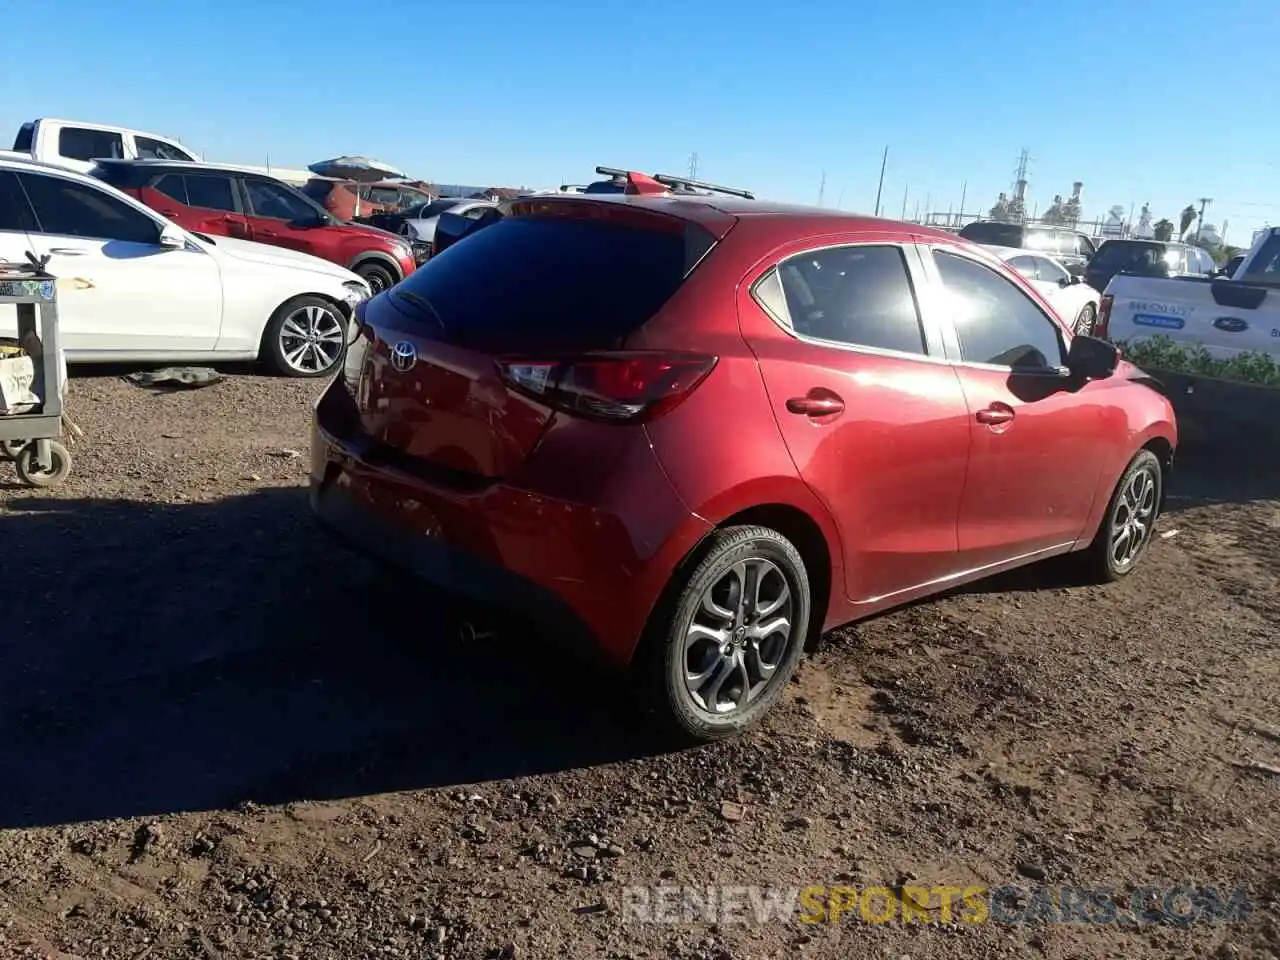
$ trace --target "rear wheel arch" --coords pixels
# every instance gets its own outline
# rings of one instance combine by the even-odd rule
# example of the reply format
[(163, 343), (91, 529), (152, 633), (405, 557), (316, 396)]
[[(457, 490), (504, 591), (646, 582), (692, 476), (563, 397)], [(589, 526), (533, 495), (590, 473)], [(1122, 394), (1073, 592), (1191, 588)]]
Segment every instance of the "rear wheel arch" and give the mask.
[(1160, 464), (1161, 472), (1161, 499), (1159, 505), (1159, 512), (1163, 513), (1173, 464), (1174, 448), (1171, 442), (1163, 436), (1155, 436), (1146, 441), (1141, 448), (1151, 451), (1157, 458)]

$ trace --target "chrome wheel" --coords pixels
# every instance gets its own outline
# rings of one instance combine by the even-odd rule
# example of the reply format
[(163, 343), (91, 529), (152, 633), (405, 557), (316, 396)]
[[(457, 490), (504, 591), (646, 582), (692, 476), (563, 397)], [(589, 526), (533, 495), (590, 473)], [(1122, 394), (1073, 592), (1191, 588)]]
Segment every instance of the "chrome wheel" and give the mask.
[(699, 710), (722, 716), (740, 710), (756, 699), (772, 682), (789, 649), (793, 633), (793, 600), (788, 580), (777, 564), (762, 558), (750, 558), (736, 563), (706, 589), (685, 632), (683, 651), (685, 689), (691, 701)]
[(1124, 571), (1136, 561), (1152, 534), (1156, 515), (1158, 482), (1150, 467), (1144, 467), (1133, 474), (1121, 492), (1113, 513), (1110, 535), (1110, 557), (1116, 571)]
[(1077, 335), (1092, 335), (1094, 329), (1096, 318), (1096, 310), (1092, 304), (1087, 304), (1080, 312), (1076, 320), (1074, 331)]
[(315, 374), (327, 370), (336, 364), (342, 353), (344, 334), (342, 323), (333, 309), (314, 304), (307, 304), (288, 314), (281, 325), (279, 336), (280, 355), (291, 369), (306, 374)]

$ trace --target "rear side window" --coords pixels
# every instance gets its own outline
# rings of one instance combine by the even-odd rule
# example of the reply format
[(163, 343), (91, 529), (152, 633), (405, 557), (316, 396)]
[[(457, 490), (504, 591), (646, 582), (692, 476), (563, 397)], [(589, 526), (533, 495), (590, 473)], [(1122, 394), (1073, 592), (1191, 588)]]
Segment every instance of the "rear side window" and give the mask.
[(960, 236), (974, 243), (1017, 248), (1023, 246), (1023, 228), (1017, 224), (987, 221), (970, 223), (960, 230)]
[(846, 246), (797, 255), (780, 264), (778, 271), (790, 325), (798, 335), (831, 342), (915, 354), (926, 352), (918, 311), (902, 250), (895, 246)]
[(1140, 276), (1157, 277), (1168, 276), (1168, 267), (1165, 257), (1165, 245), (1158, 242), (1126, 241), (1106, 241), (1099, 249), (1090, 266), (1113, 272), (1122, 272)]
[(135, 136), (135, 145), (138, 158), (177, 161), (192, 161), (194, 157), (177, 147), (163, 141), (141, 136)]
[(172, 174), (162, 177), (153, 184), (153, 188), (160, 193), (171, 198), (184, 205), (188, 205), (188, 199), (184, 179), (181, 175)]
[(222, 176), (200, 176), (184, 176), (187, 198), (184, 202), (193, 207), (235, 212), (236, 208), (231, 177)]
[(29, 152), (32, 148), (33, 144), (34, 126), (32, 122), (22, 124), (14, 141), (12, 150), (20, 152)]
[(1028, 297), (1008, 280), (982, 265), (963, 257), (935, 250), (935, 261), (947, 292), (962, 358), (966, 362), (1002, 366), (1029, 371), (1037, 371), (1060, 366), (1064, 361), (1062, 341), (1056, 324), (1037, 308)]
[(70, 127), (65, 127), (59, 133), (59, 154), (63, 157), (85, 161), (100, 159), (119, 159), (124, 157), (123, 139), (121, 133)]
[(654, 220), (654, 228), (599, 219), (560, 217), (506, 217), (471, 234), (427, 262), (393, 290), (392, 301), (400, 311), (442, 328), (450, 340), (532, 339), (551, 337), (563, 341), (617, 342), (649, 320), (675, 292), (714, 240), (704, 229), (675, 220)]
[(1280, 232), (1273, 232), (1263, 243), (1256, 254), (1249, 263), (1247, 271), (1239, 278), (1245, 282), (1256, 282), (1274, 284), (1280, 281)]

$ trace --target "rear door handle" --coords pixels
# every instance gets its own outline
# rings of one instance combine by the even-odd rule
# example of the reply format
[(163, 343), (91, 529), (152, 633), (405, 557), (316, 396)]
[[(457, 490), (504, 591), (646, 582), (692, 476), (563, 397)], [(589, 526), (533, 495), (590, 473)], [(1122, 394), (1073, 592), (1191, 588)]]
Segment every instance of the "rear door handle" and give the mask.
[(788, 411), (794, 414), (812, 417), (820, 417), (838, 414), (844, 411), (845, 405), (841, 397), (831, 391), (820, 388), (814, 388), (806, 396), (791, 398), (786, 401), (786, 407)]
[(57, 248), (50, 248), (50, 253), (62, 256), (85, 256), (87, 252), (80, 248), (72, 248), (61, 247)]
[(979, 423), (990, 425), (1006, 424), (1014, 420), (1015, 416), (1013, 409), (1002, 406), (994, 405), (986, 409), (977, 412), (976, 418)]

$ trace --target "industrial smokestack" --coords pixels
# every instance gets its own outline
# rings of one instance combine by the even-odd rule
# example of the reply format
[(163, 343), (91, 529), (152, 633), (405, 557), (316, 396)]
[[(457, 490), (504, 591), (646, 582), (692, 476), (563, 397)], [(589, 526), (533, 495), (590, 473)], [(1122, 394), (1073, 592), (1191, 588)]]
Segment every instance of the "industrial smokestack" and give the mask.
[(1072, 187), (1072, 198), (1078, 200), (1080, 199), (1083, 183), (1078, 181), (1073, 183)]

